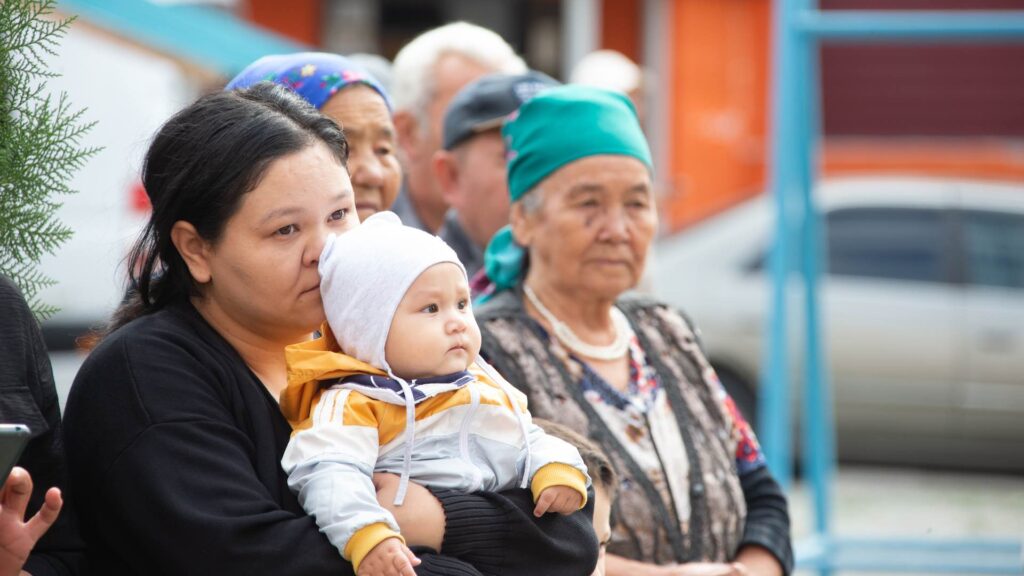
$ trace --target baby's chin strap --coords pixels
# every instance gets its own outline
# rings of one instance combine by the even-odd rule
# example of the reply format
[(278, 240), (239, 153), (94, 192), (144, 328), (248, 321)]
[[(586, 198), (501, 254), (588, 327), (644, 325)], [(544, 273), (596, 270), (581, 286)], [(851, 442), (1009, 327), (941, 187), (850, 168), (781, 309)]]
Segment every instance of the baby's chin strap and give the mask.
[(522, 434), (526, 452), (524, 467), (520, 487), (526, 489), (529, 484), (531, 465), (531, 450), (528, 433), (525, 411), (521, 410), (516, 398), (512, 385), (505, 380), (497, 371), (486, 362), (479, 355), (476, 359), (477, 364), (493, 382), (499, 385), (509, 401), (513, 411), (516, 415), (520, 428)]
[(404, 448), (403, 467), (398, 488), (393, 504), (397, 506), (402, 506), (407, 490), (410, 477), (412, 452), (415, 439), (415, 411), (416, 407), (411, 386), (407, 381), (394, 374), (389, 366), (388, 373), (389, 377), (399, 382), (402, 388), (405, 402), (406, 414), (406, 428), (404, 436), (405, 450)]

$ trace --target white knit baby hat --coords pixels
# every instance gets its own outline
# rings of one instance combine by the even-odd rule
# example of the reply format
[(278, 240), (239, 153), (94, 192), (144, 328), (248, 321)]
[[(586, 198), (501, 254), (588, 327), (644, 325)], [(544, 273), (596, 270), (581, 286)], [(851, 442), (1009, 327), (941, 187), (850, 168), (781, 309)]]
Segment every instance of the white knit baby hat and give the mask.
[(392, 212), (384, 211), (372, 215), (359, 226), (341, 235), (329, 235), (320, 257), (318, 267), (321, 278), (321, 293), (327, 321), (344, 353), (388, 372), (390, 368), (385, 359), (385, 347), (392, 319), (399, 303), (418, 276), (431, 266), (448, 261), (458, 265), (465, 276), (465, 270), (456, 253), (440, 238), (418, 229), (402, 225), (398, 216)]

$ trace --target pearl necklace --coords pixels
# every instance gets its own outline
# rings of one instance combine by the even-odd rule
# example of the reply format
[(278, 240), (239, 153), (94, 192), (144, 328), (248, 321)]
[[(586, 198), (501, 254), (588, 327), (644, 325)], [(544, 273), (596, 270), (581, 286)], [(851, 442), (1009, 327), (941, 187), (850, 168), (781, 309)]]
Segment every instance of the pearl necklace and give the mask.
[(611, 317), (616, 333), (615, 339), (611, 344), (602, 346), (590, 344), (582, 341), (565, 323), (561, 321), (543, 305), (531, 288), (524, 284), (523, 289), (528, 299), (550, 325), (559, 341), (568, 348), (580, 355), (589, 358), (600, 360), (614, 360), (622, 358), (628, 349), (633, 333), (628, 320), (620, 310), (613, 306), (610, 312)]

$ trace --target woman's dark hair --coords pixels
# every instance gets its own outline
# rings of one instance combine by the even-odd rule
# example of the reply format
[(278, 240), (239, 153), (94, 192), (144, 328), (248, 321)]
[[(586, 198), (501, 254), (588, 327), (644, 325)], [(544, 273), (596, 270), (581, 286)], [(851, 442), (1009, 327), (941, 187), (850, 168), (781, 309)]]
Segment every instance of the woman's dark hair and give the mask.
[(318, 143), (326, 145), (342, 165), (347, 167), (348, 145), (342, 129), (299, 96), (277, 84), (262, 82), (245, 89), (211, 94), (202, 97), (167, 121), (156, 135), (146, 155), (142, 173), (142, 182), (152, 204), (152, 215), (128, 256), (129, 293), (110, 321), (107, 334), (136, 318), (197, 295), (197, 288), (184, 261), (171, 241), (171, 229), (177, 221), (190, 222), (205, 241), (214, 242), (221, 236), (227, 222), (240, 207), (243, 196), (255, 188), (273, 161)]

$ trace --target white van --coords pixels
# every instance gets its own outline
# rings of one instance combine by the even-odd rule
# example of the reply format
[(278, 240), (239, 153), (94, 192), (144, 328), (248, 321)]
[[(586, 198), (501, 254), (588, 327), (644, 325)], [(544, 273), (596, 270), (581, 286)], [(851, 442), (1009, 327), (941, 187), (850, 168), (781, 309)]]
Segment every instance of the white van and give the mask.
[(73, 109), (86, 108), (83, 120), (97, 122), (84, 138), (81, 145), (103, 147), (75, 176), (71, 186), (78, 194), (57, 199), (64, 202), (57, 217), (75, 232), (71, 239), (41, 261), (41, 272), (58, 283), (39, 292), (40, 301), (61, 309), (42, 325), (50, 349), (72, 348), (78, 336), (105, 323), (123, 294), (125, 277), (124, 258), (148, 216), (148, 205), (138, 177), (143, 156), (153, 134), (171, 114), (199, 95), (195, 79), (175, 61), (132, 44), (79, 20), (73, 24), (55, 56), (50, 57), (49, 68), (62, 76), (46, 81), (51, 94), (67, 93)]

